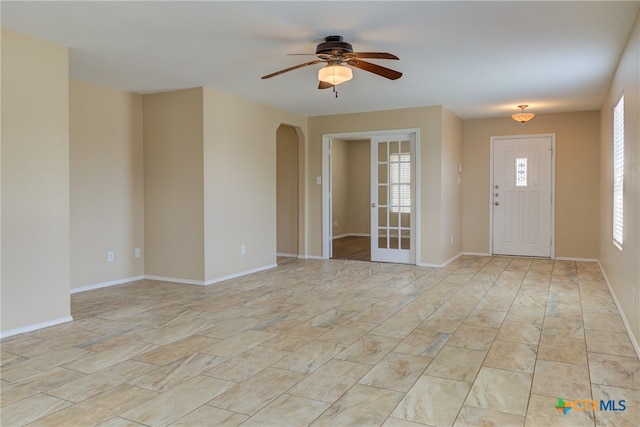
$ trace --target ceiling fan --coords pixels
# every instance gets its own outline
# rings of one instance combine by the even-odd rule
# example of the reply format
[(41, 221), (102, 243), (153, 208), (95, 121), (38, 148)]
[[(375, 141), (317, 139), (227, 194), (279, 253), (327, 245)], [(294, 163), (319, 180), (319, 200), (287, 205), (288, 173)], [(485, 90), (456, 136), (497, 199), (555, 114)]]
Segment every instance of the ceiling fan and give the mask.
[(343, 36), (332, 35), (325, 38), (323, 42), (317, 45), (315, 54), (289, 54), (292, 55), (316, 55), (318, 59), (291, 67), (263, 76), (262, 79), (267, 79), (300, 68), (320, 63), (325, 63), (326, 65), (318, 71), (319, 84), (318, 89), (334, 88), (335, 92), (335, 86), (352, 79), (353, 75), (352, 71), (350, 67), (358, 68), (373, 73), (391, 80), (395, 80), (401, 77), (403, 73), (362, 60), (362, 58), (385, 59), (398, 60), (399, 58), (393, 54), (382, 52), (354, 52), (351, 44), (343, 41)]

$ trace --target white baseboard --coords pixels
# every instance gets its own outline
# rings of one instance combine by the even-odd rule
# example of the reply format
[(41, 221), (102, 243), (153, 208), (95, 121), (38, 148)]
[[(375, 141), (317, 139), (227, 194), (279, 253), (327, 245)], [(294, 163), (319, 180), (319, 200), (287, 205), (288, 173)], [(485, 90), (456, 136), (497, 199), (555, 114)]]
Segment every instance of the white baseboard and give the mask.
[(35, 324), (13, 329), (6, 331), (0, 332), (0, 339), (2, 339), (16, 335), (24, 333), (33, 332), (33, 331), (49, 327), (68, 322), (73, 321), (72, 316), (66, 316), (66, 317), (55, 319), (48, 321)]
[(598, 259), (592, 258), (584, 258), (566, 257), (554, 257), (553, 260), (564, 261), (584, 262), (598, 262)]
[(489, 253), (470, 252), (463, 252), (462, 255), (473, 256), (490, 257), (493, 255)]
[(309, 259), (324, 260), (325, 258), (321, 257), (323, 256), (307, 255), (299, 255), (298, 258), (301, 259)]
[[(587, 258), (567, 257), (553, 257), (552, 260), (564, 261), (587, 262), (596, 262), (599, 260), (592, 258)], [(488, 253), (467, 252), (463, 252), (462, 255), (477, 256), (490, 257), (495, 255)], [(527, 257), (525, 256), (521, 256), (513, 255), (513, 257)], [(504, 255), (497, 255), (500, 256), (506, 256)], [(508, 256), (510, 255), (505, 255)]]
[[(254, 273), (277, 267), (277, 264), (270, 264), (268, 265), (245, 271), (221, 277), (206, 281), (195, 280), (172, 277), (149, 275), (144, 275), (90, 285), (71, 289), (70, 293), (72, 294), (101, 288), (123, 284), (145, 279), (184, 284), (203, 286), (207, 286), (216, 283)], [(288, 254), (278, 254), (278, 256), (287, 256), (289, 257), (300, 258), (300, 255)]]
[(204, 286), (206, 282), (197, 280), (178, 278), (161, 276), (149, 275), (145, 275), (144, 278), (147, 279), (175, 283), (186, 284)]
[(346, 237), (370, 237), (371, 235), (367, 233), (347, 233), (342, 235), (332, 236), (332, 238), (333, 240)]
[(421, 267), (438, 268), (442, 267), (442, 265), (435, 264), (431, 263), (417, 263), (416, 266)]
[(297, 258), (300, 256), (298, 254), (280, 253), (275, 254), (279, 257)]
[(624, 312), (614, 291), (603, 267), (598, 258), (597, 262), (600, 269), (602, 273), (609, 290), (613, 298), (615, 304), (619, 312), (627, 333), (638, 357), (640, 360), (640, 346), (637, 340), (633, 334), (630, 326)]
[(425, 267), (437, 268), (441, 268), (445, 267), (463, 255), (465, 255), (464, 253), (460, 253), (440, 264), (424, 263), (419, 263), (415, 264), (418, 266)]
[(259, 272), (277, 267), (277, 263), (275, 263), (253, 269), (221, 277), (215, 279), (209, 280), (203, 283), (206, 286), (232, 279)]
[(101, 288), (119, 285), (136, 281), (144, 279), (145, 277), (143, 274), (138, 276), (130, 277), (128, 278), (111, 281), (94, 284), (81, 287), (73, 288), (70, 291), (71, 294), (93, 290)]

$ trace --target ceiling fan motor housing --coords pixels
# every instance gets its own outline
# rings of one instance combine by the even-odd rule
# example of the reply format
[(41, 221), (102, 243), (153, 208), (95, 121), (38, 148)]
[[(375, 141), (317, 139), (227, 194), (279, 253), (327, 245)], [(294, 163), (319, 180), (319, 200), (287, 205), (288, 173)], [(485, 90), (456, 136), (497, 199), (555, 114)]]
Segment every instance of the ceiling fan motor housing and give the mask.
[(353, 49), (351, 44), (343, 41), (343, 37), (341, 36), (334, 35), (326, 37), (324, 42), (317, 45), (316, 54), (330, 54), (338, 50), (341, 53), (352, 53)]

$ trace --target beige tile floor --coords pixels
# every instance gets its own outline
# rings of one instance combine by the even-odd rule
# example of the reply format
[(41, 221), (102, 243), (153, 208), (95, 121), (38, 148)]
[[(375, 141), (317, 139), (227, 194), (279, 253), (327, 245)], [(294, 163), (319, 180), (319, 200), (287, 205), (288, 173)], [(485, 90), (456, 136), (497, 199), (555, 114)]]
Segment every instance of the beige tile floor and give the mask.
[[(352, 261), (280, 259), (280, 267), (208, 287), (189, 286), (148, 280), (72, 295), (73, 322), (5, 339), (1, 347), (1, 425), (6, 426), (31, 425), (54, 426), (305, 426), (462, 426), (466, 425), (499, 426), (640, 426), (640, 364), (597, 264), (520, 258), (464, 256), (442, 269)], [(584, 399), (625, 401), (626, 411), (570, 411), (565, 415), (554, 408), (559, 397), (569, 401)]]

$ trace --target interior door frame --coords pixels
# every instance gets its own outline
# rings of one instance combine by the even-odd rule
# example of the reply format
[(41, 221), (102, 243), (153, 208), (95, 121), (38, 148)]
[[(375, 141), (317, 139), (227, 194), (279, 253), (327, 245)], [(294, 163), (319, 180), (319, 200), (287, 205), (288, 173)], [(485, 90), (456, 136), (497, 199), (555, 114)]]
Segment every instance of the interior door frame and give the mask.
[(418, 265), (420, 258), (420, 133), (419, 128), (410, 128), (406, 129), (398, 129), (322, 134), (322, 176), (317, 178), (317, 182), (322, 184), (322, 259), (330, 259), (332, 255), (332, 201), (331, 197), (332, 187), (331, 176), (332, 172), (331, 159), (331, 153), (332, 139), (345, 139), (347, 140), (370, 139), (375, 136), (395, 135), (399, 133), (404, 134), (415, 134), (415, 220), (413, 234), (412, 244), (415, 244), (415, 264)]
[(513, 139), (522, 139), (542, 137), (550, 137), (552, 150), (551, 167), (551, 187), (550, 224), (550, 240), (551, 244), (550, 253), (550, 258), (555, 260), (555, 220), (556, 180), (556, 133), (545, 133), (543, 134), (528, 134), (500, 136), (490, 136), (490, 170), (489, 177), (490, 181), (488, 197), (489, 217), (489, 238), (490, 254), (494, 256), (494, 217), (493, 213), (494, 167), (494, 142), (498, 140)]

